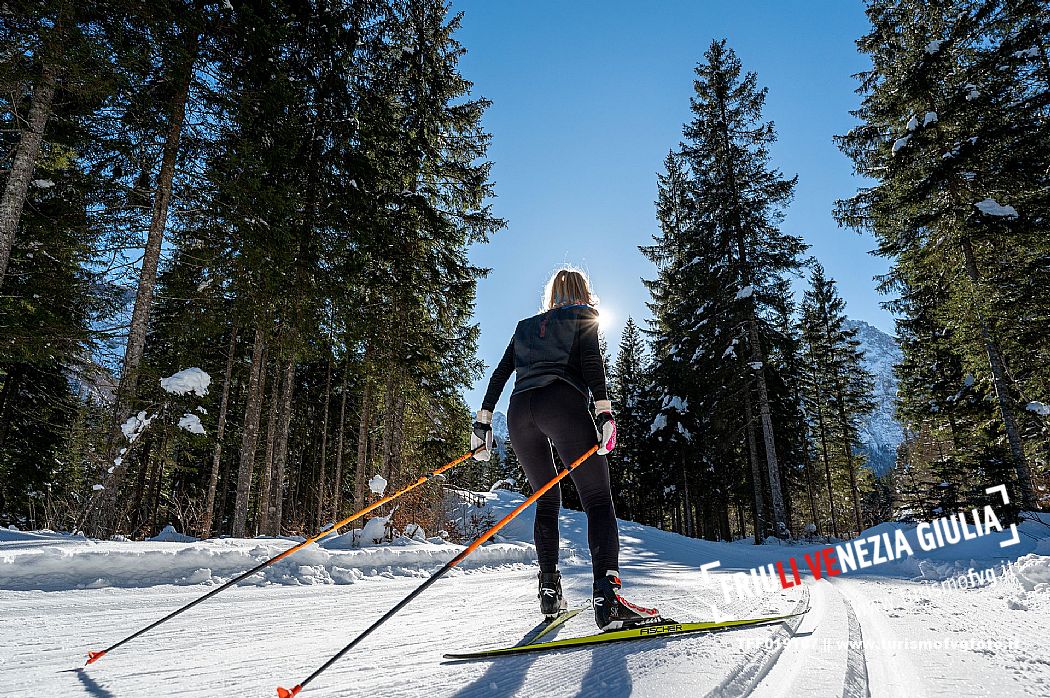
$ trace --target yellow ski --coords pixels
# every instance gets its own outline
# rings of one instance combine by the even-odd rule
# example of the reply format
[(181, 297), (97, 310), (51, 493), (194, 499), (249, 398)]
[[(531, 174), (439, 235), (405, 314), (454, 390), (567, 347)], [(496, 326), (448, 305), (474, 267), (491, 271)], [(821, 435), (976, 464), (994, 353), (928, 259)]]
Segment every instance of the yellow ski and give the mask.
[(700, 632), (715, 632), (731, 628), (760, 625), (778, 622), (804, 614), (807, 609), (800, 612), (760, 618), (742, 619), (717, 622), (682, 623), (667, 622), (621, 630), (611, 631), (579, 637), (562, 639), (545, 642), (534, 642), (513, 647), (509, 647), (466, 653), (452, 653), (443, 655), (447, 659), (473, 659), (559, 649), (568, 649), (602, 643), (674, 636)]

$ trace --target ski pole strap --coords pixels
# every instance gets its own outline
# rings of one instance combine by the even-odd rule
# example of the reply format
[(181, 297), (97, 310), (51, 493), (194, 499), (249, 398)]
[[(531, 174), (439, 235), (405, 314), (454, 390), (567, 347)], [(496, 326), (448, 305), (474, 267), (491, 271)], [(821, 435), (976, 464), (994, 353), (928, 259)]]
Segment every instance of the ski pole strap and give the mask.
[(317, 541), (334, 533), (340, 528), (388, 503), (467, 460), (477, 453), (483, 446), (479, 446), (425, 475), (394, 493), (389, 495), (337, 522), (327, 529), (263, 562), (194, 600), (101, 651), (92, 651), (88, 653), (87, 665), (94, 663), (112, 651), (236, 584)]
[(599, 449), (597, 443), (569, 465), (510, 512), (410, 593), (305, 679), (291, 689), (277, 688), (279, 698), (286, 698), (297, 695), (303, 688), (332, 665), (434, 583), (464, 560), (473, 552), (548, 491), (554, 487), (573, 470), (581, 465)]

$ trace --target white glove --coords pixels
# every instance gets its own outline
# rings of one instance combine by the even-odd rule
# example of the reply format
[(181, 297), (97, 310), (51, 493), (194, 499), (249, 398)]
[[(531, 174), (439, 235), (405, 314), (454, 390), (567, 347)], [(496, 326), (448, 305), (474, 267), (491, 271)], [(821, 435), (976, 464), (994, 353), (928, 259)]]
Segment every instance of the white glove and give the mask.
[(483, 446), (483, 448), (475, 453), (473, 457), (479, 461), (489, 461), (493, 443), (493, 434), (491, 426), (492, 416), (492, 412), (488, 410), (479, 410), (472, 428), (471, 439), (471, 451)]
[(599, 446), (597, 453), (600, 455), (605, 455), (612, 451), (616, 445), (616, 426), (612, 412), (611, 401), (607, 400), (595, 401), (595, 419), (598, 432)]

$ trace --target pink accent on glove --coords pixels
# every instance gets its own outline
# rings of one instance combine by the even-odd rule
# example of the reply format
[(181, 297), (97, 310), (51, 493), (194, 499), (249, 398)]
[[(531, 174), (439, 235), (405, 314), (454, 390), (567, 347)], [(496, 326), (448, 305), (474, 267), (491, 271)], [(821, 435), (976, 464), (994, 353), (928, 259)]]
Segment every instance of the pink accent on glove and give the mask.
[(611, 433), (609, 438), (604, 445), (604, 451), (611, 451), (615, 448), (616, 444), (616, 428), (615, 421), (611, 421), (612, 427)]

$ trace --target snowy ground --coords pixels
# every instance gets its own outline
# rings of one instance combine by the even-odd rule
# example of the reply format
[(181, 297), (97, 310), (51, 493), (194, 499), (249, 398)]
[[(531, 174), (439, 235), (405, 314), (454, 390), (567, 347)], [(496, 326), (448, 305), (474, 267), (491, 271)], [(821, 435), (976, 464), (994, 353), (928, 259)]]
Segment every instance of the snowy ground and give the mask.
[[(684, 621), (785, 612), (808, 602), (811, 610), (799, 623), (472, 662), (446, 662), (441, 653), (516, 643), (537, 622), (533, 550), (526, 543), (532, 519), (527, 515), (506, 530), (506, 541), (483, 547), (468, 569), (443, 579), (308, 687), (303, 696), (663, 696), (667, 695), (848, 696), (1050, 695), (1050, 529), (1046, 519), (1023, 524), (1020, 544), (1003, 550), (987, 538), (878, 568), (878, 574), (849, 574), (747, 600), (726, 602), (719, 587), (707, 585), (698, 565), (720, 559), (723, 574), (811, 551), (816, 547), (773, 548), (696, 541), (627, 522), (622, 525), (624, 591), (637, 601), (657, 603), (666, 615)], [(346, 537), (292, 556), (252, 583), (227, 591), (82, 670), (85, 651), (103, 647), (200, 595), (212, 585), (291, 544), (281, 540), (227, 540), (199, 542), (96, 542), (68, 536), (0, 531), (0, 685), (11, 696), (272, 696), (277, 685), (292, 686), (418, 585), (423, 577), (457, 552), (455, 545), (406, 539), (395, 545), (349, 549)], [(571, 603), (588, 598), (590, 578), (582, 514), (567, 512), (563, 517), (565, 588)], [(977, 587), (945, 590), (928, 582), (1014, 562), (1013, 573)], [(593, 632), (593, 622), (583, 613), (559, 632), (561, 637)], [(500, 491), (487, 504), (498, 514), (514, 504), (514, 496)]]

